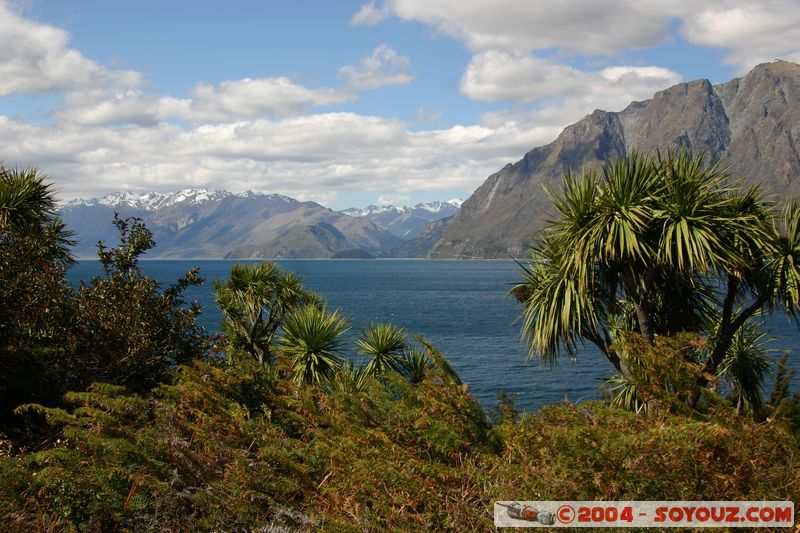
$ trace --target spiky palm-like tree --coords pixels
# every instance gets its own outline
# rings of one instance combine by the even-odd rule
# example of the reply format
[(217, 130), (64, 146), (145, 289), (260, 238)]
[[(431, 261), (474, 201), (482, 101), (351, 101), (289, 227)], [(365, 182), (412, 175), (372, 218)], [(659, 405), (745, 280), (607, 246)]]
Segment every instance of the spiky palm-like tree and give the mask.
[(425, 379), (427, 371), (430, 367), (430, 361), (428, 355), (421, 349), (415, 348), (410, 350), (400, 362), (400, 372), (407, 381), (413, 384), (421, 383)]
[(300, 275), (284, 271), (274, 263), (263, 262), (259, 264), (235, 264), (231, 269), (230, 277), (227, 281), (214, 283), (216, 301), (224, 315), (223, 328), (231, 348), (243, 350), (261, 363), (271, 364), (273, 360), (272, 346), (277, 332), (288, 314), (306, 304), (318, 307), (322, 305), (320, 297), (304, 288)]
[(762, 396), (764, 380), (774, 366), (774, 362), (769, 353), (767, 332), (761, 329), (761, 323), (751, 319), (735, 333), (733, 342), (718, 368), (719, 377), (726, 381), (731, 389), (731, 396), (736, 408), (737, 413), (742, 414), (746, 412), (757, 418), (763, 406)]
[[(702, 157), (683, 152), (643, 155), (637, 153), (602, 166), (601, 173), (589, 170), (577, 176), (568, 172), (560, 191), (551, 195), (559, 217), (547, 227), (532, 250), (529, 262), (521, 267), (523, 280), (512, 292), (524, 304), (522, 332), (533, 354), (553, 362), (562, 349), (574, 354), (578, 340), (592, 341), (617, 369), (625, 375), (625, 363), (615, 349), (614, 329), (623, 324), (652, 343), (655, 336), (697, 331), (713, 336), (703, 374), (715, 375), (738, 330), (759, 310), (781, 304), (790, 312), (797, 312), (800, 295), (800, 210), (792, 204), (785, 210), (782, 223), (773, 223), (772, 206), (757, 187), (742, 191), (731, 185), (731, 177), (722, 167), (705, 165)], [(711, 323), (715, 314), (719, 323)]]
[(69, 249), (75, 242), (71, 239), (73, 233), (67, 230), (64, 224), (56, 215), (56, 200), (51, 184), (47, 183), (47, 177), (35, 168), (22, 169), (8, 168), (0, 162), (0, 242), (10, 245), (14, 243), (21, 243), (21, 247), (36, 248), (44, 259), (64, 267), (74, 262)]
[(45, 182), (46, 178), (36, 168), (26, 169), (10, 169), (0, 164), (0, 231), (5, 232), (12, 228), (24, 229), (45, 224), (55, 212), (56, 208), (55, 199), (50, 185)]
[(362, 333), (356, 342), (360, 349), (359, 353), (372, 357), (366, 367), (367, 373), (373, 376), (379, 376), (389, 371), (401, 371), (404, 353), (408, 346), (405, 330), (392, 324), (371, 324)]
[(330, 381), (343, 363), (341, 336), (349, 327), (348, 321), (337, 311), (330, 312), (326, 309), (313, 306), (304, 306), (287, 316), (282, 328), (283, 332), (280, 342), (283, 355), (290, 361), (292, 370), (292, 380), (306, 384), (317, 384)]

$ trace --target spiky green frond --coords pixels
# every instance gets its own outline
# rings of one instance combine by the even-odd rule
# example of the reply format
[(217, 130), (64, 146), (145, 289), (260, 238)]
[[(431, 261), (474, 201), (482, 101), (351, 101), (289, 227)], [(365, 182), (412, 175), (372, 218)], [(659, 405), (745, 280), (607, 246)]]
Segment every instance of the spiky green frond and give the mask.
[(782, 304), (786, 311), (797, 317), (800, 312), (800, 205), (796, 202), (789, 202), (784, 209), (773, 241), (775, 252), (765, 269), (769, 274), (774, 297)]
[(359, 353), (372, 357), (367, 364), (367, 371), (370, 375), (379, 376), (390, 370), (400, 371), (401, 365), (401, 359), (408, 345), (405, 330), (392, 324), (371, 324), (363, 330), (356, 343), (360, 349)]
[(286, 317), (281, 340), (282, 353), (291, 361), (293, 380), (307, 384), (317, 384), (330, 380), (343, 362), (341, 335), (350, 328), (348, 322), (338, 310), (331, 312), (311, 306), (304, 306)]
[(733, 399), (740, 413), (747, 412), (753, 415), (757, 415), (762, 407), (763, 384), (766, 377), (772, 369), (773, 361), (770, 355), (770, 350), (766, 347), (770, 340), (760, 320), (750, 320), (735, 333), (733, 341), (720, 366), (718, 372), (719, 376), (727, 380), (731, 386)]
[(295, 273), (283, 271), (277, 264), (265, 261), (259, 264), (244, 264), (238, 263), (232, 266), (228, 281), (218, 281), (214, 283), (215, 298), (224, 315), (223, 329), (233, 350), (243, 350), (262, 363), (272, 363), (271, 345), (287, 314), (306, 304), (321, 308), (323, 299), (303, 288), (301, 277)]
[(594, 245), (594, 257), (606, 262), (633, 262), (647, 264), (652, 263), (653, 245), (646, 237), (652, 225), (658, 198), (664, 186), (660, 179), (655, 160), (652, 156), (644, 156), (634, 152), (627, 157), (603, 165), (604, 180), (600, 188), (598, 199), (598, 212), (586, 232), (585, 239)]
[(0, 163), (0, 233), (13, 228), (23, 231), (33, 226), (38, 226), (44, 224), (54, 215), (56, 208), (55, 198), (50, 184), (46, 183), (47, 176), (42, 174), (36, 168), (18, 169), (9, 169)]
[(400, 361), (401, 365), (400, 367), (401, 373), (410, 383), (415, 384), (420, 383), (425, 380), (426, 374), (430, 366), (430, 360), (427, 354), (422, 350), (415, 348), (409, 351)]
[(572, 356), (575, 352), (577, 338), (583, 332), (596, 330), (599, 320), (598, 312), (599, 308), (592, 291), (593, 286), (575, 275), (556, 258), (550, 258), (538, 250), (531, 250), (531, 259), (521, 274), (528, 293), (528, 299), (524, 304), (522, 334), (529, 347), (529, 357), (536, 355), (549, 362), (555, 361), (562, 346)]
[(719, 289), (722, 280), (733, 293), (727, 302), (756, 301), (765, 306), (780, 300), (789, 311), (800, 308), (800, 208), (788, 206), (779, 229), (771, 227), (771, 206), (758, 186), (739, 191), (725, 168), (705, 163), (702, 156), (695, 156), (685, 150), (643, 155), (633, 152), (626, 157), (603, 164), (601, 179), (591, 169), (578, 175), (567, 172), (560, 191), (550, 196), (560, 217), (545, 228), (521, 274), (522, 281), (512, 291), (524, 306), (522, 332), (531, 353), (553, 362), (561, 349), (573, 354), (578, 339), (589, 339), (614, 362), (615, 358), (604, 348), (612, 336), (609, 330), (619, 325), (620, 309), (628, 308), (636, 319), (633, 327), (652, 341), (655, 336), (690, 331), (710, 333), (714, 326), (709, 317), (719, 314), (725, 295)]

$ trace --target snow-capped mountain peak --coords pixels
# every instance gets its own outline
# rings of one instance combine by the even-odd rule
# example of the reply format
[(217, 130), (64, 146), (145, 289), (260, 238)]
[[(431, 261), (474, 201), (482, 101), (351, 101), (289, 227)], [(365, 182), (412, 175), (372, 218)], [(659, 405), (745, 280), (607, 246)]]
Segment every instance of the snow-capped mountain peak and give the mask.
[(185, 189), (169, 193), (154, 192), (136, 193), (128, 191), (110, 193), (103, 196), (85, 200), (81, 198), (68, 202), (65, 207), (85, 205), (87, 206), (128, 207), (146, 211), (151, 211), (181, 203), (202, 204), (232, 195), (228, 192), (223, 190), (210, 191), (206, 189)]
[(445, 201), (436, 201), (418, 204), (413, 208), (420, 209), (434, 213), (447, 212), (451, 214), (458, 210), (463, 202), (462, 200), (456, 199)]
[(445, 216), (449, 216), (457, 211), (464, 200), (456, 199), (445, 201), (436, 201), (420, 203), (414, 206), (373, 205), (369, 205), (363, 208), (349, 208), (340, 212), (344, 214), (355, 217), (367, 217), (387, 214), (402, 215), (415, 212), (424, 211), (431, 213), (446, 213)]
[(409, 208), (381, 205), (375, 205), (371, 204), (363, 208), (351, 208), (341, 211), (343, 214), (354, 217), (365, 217), (387, 213), (403, 214)]
[(461, 200), (450, 200), (445, 202), (439, 201), (420, 203), (414, 206), (370, 205), (364, 208), (351, 208), (340, 212), (351, 217), (362, 217), (404, 239), (410, 239), (417, 235), (425, 225), (455, 215), (458, 211), (462, 202)]
[(266, 194), (251, 190), (240, 193), (232, 193), (223, 189), (209, 190), (204, 188), (196, 189), (189, 188), (167, 193), (152, 192), (136, 193), (128, 191), (110, 193), (103, 196), (87, 199), (79, 198), (66, 203), (63, 207), (88, 206), (127, 207), (145, 211), (153, 211), (179, 204), (190, 205), (201, 205), (229, 197), (252, 198), (274, 200), (289, 203), (297, 201), (289, 197), (278, 194)]

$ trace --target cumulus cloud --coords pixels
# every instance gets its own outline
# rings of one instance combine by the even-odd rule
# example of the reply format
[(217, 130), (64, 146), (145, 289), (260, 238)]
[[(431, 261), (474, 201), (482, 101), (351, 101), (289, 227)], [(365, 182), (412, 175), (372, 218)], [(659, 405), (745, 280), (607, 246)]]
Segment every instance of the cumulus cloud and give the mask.
[(199, 84), (192, 89), (189, 98), (177, 98), (144, 93), (138, 89), (119, 92), (98, 91), (67, 93), (66, 98), (67, 107), (59, 112), (59, 116), (66, 120), (89, 125), (107, 125), (117, 123), (149, 124), (174, 119), (195, 123), (202, 122), (233, 122), (239, 120), (264, 116), (279, 117), (305, 112), (311, 108), (341, 103), (352, 99), (356, 96), (350, 91), (327, 88), (311, 89), (284, 77), (268, 77), (255, 79), (246, 78), (232, 81), (225, 81), (217, 85)]
[[(561, 107), (567, 98), (573, 104), (579, 102), (592, 109), (611, 104), (616, 108), (632, 100), (650, 97), (654, 92), (681, 81), (680, 75), (670, 70), (656, 67), (628, 66), (596, 71), (581, 70), (555, 60), (534, 55), (537, 50), (559, 51), (569, 53), (613, 54), (624, 48), (650, 46), (666, 40), (672, 17), (684, 14), (691, 4), (684, 0), (670, 2), (619, 0), (588, 4), (565, 0), (551, 2), (542, 7), (513, 0), (499, 0), (489, 3), (476, 0), (445, 0), (434, 2), (418, 0), (388, 0), (379, 6), (373, 2), (362, 7), (359, 13), (379, 13), (383, 18), (389, 14), (404, 20), (418, 21), (432, 26), (442, 33), (463, 41), (474, 53), (463, 73), (459, 85), (462, 94), (480, 101), (532, 104), (549, 109)], [(380, 21), (377, 15), (369, 21)]]
[[(460, 91), (473, 99), (487, 101), (505, 101), (521, 104), (544, 100), (545, 104), (541, 105), (539, 111), (543, 116), (554, 109), (565, 110), (574, 109), (582, 112), (598, 108), (610, 110), (616, 110), (634, 100), (650, 98), (655, 92), (680, 82), (682, 77), (676, 72), (661, 67), (617, 66), (591, 72), (583, 71), (545, 59), (532, 56), (522, 56), (496, 51), (491, 51), (473, 56), (460, 82)], [(575, 114), (558, 112), (558, 120), (563, 126), (566, 117)]]
[(706, 46), (719, 47), (727, 49), (726, 62), (735, 66), (740, 74), (746, 72), (756, 64), (778, 58), (800, 62), (800, 39), (798, 39), (798, 27), (800, 27), (800, 5), (795, 1), (741, 1), (710, 5), (700, 4), (701, 9), (691, 17), (684, 18), (681, 32), (689, 42)]
[(521, 2), (517, 0), (495, 0), (491, 2), (480, 0), (387, 0), (378, 7), (374, 2), (363, 5), (353, 18), (353, 23), (376, 24), (391, 14), (404, 20), (426, 23), (441, 33), (461, 40), (473, 51), (494, 49), (517, 52), (556, 48), (578, 53), (609, 54), (621, 48), (648, 46), (661, 42), (666, 38), (671, 17), (688, 3), (682, 0), (672, 2), (652, 0), (609, 0), (601, 2), (579, 2), (567, 0), (556, 0), (545, 2)]
[(83, 56), (77, 51), (68, 47), (69, 35), (64, 30), (24, 19), (12, 11), (4, 2), (0, 2), (0, 97), (18, 93), (29, 94), (68, 90), (85, 87), (108, 86), (120, 88), (135, 87), (141, 83), (141, 75), (137, 72), (108, 69)]
[(375, 0), (372, 0), (370, 3), (362, 5), (359, 9), (353, 16), (351, 20), (351, 26), (374, 26), (389, 17), (389, 9), (376, 7)]
[(351, 94), (331, 88), (311, 89), (300, 85), (285, 77), (275, 78), (245, 79), (234, 81), (226, 81), (217, 86), (200, 84), (192, 90), (192, 102), (193, 112), (201, 114), (204, 120), (228, 120), (229, 116), (240, 117), (258, 116), (265, 113), (274, 116), (287, 115), (313, 107), (341, 103), (354, 98)]
[(501, 51), (487, 51), (472, 57), (462, 77), (459, 87), (462, 93), (475, 100), (490, 101), (509, 101), (519, 103), (530, 102), (534, 100), (555, 95), (565, 95), (574, 92), (587, 82), (591, 76), (571, 67), (533, 56), (513, 54)]
[(143, 125), (154, 124), (163, 121), (178, 120), (193, 123), (226, 123), (266, 117), (279, 118), (306, 113), (311, 109), (343, 103), (357, 98), (359, 92), (389, 85), (407, 84), (414, 79), (410, 71), (410, 60), (387, 45), (379, 45), (370, 55), (363, 58), (358, 65), (341, 67), (338, 72), (346, 86), (342, 88), (309, 88), (286, 77), (266, 77), (224, 81), (219, 84), (197, 84), (185, 99), (148, 93), (138, 88), (119, 90), (104, 88), (73, 90), (65, 93), (65, 106), (56, 113), (60, 119), (87, 125), (135, 124)]
[(413, 80), (410, 70), (410, 60), (385, 45), (380, 45), (356, 66), (346, 66), (339, 69), (339, 75), (346, 83), (346, 88), (308, 88), (286, 77), (269, 77), (223, 81), (219, 84), (197, 84), (186, 98), (162, 96), (137, 89), (118, 91), (98, 89), (67, 92), (65, 96), (66, 107), (57, 112), (61, 119), (86, 125), (137, 124), (144, 125), (173, 120), (201, 123), (233, 122), (264, 117), (278, 118), (301, 114), (315, 108), (344, 103), (357, 98), (359, 92), (387, 85), (406, 84)]
[(493, 50), (522, 55), (538, 50), (555, 50), (569, 54), (614, 55), (621, 50), (649, 47), (668, 41), (671, 23), (679, 22), (681, 35), (692, 44), (720, 48), (727, 51), (726, 60), (741, 73), (762, 62), (777, 58), (800, 60), (797, 28), (800, 23), (800, 4), (795, 0), (716, 0), (712, 2), (699, 2), (687, 0), (609, 0), (602, 2), (579, 2), (572, 0), (556, 0), (545, 2), (509, 0), (486, 2), (482, 0), (386, 0), (378, 6), (374, 1), (362, 6), (353, 18), (353, 23), (376, 24), (391, 16), (428, 25), (440, 33), (460, 40), (475, 53)]
[(393, 48), (381, 43), (369, 56), (362, 58), (358, 65), (341, 67), (338, 71), (339, 77), (343, 79), (350, 88), (357, 91), (369, 90), (388, 85), (400, 85), (409, 83), (414, 79), (411, 73), (409, 57), (398, 54)]

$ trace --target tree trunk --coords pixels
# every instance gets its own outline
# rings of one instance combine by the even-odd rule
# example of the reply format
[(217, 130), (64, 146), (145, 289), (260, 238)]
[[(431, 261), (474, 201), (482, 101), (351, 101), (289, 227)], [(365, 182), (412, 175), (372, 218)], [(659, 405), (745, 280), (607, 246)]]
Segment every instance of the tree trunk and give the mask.
[(637, 321), (639, 325), (640, 332), (651, 345), (654, 341), (654, 333), (651, 321), (646, 308), (646, 301), (643, 296), (638, 296), (634, 305), (637, 317)]
[[(636, 281), (633, 275), (623, 278), (623, 286), (628, 296), (633, 298), (635, 311), (641, 335), (651, 344), (653, 343), (655, 334), (651, 318), (648, 312), (647, 291), (646, 287), (640, 285)], [(652, 276), (648, 273), (647, 279)]]

